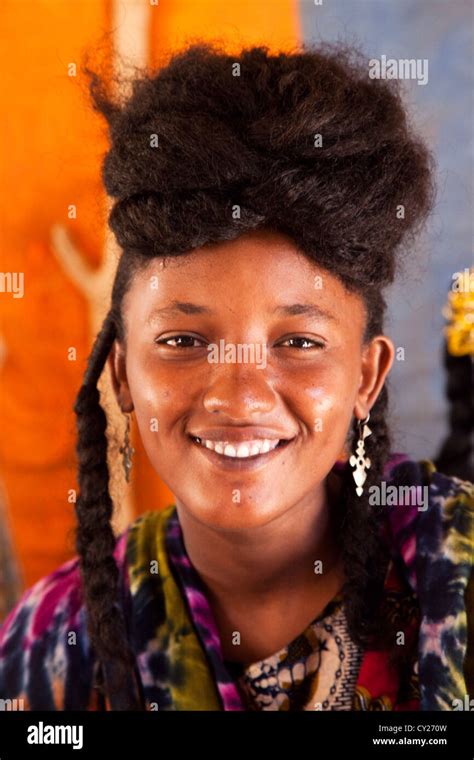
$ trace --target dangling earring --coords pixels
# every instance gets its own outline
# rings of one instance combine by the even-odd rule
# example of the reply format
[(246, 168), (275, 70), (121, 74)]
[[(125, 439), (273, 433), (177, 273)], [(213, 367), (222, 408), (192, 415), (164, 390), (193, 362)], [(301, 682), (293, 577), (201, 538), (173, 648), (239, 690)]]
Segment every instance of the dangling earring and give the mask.
[(356, 453), (351, 456), (349, 462), (351, 466), (356, 468), (352, 474), (357, 487), (356, 488), (356, 492), (359, 497), (364, 492), (362, 487), (367, 477), (365, 470), (370, 468), (371, 462), (369, 458), (365, 456), (365, 450), (364, 441), (372, 432), (367, 424), (370, 417), (370, 412), (364, 421), (358, 420), (359, 437), (356, 449)]
[(130, 439), (130, 416), (128, 413), (126, 416), (126, 427), (123, 446), (119, 450), (122, 455), (122, 459), (125, 478), (128, 484), (130, 478), (130, 473), (132, 466), (132, 457), (136, 450), (131, 446)]

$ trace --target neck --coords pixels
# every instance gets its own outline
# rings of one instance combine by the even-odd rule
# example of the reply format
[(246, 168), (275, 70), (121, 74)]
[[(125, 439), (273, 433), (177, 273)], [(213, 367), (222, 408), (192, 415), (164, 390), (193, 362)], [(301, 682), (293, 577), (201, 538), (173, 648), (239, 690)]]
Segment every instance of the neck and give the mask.
[[(191, 562), (212, 597), (216, 599), (234, 599), (259, 602), (287, 598), (290, 590), (314, 588), (315, 579), (326, 580), (339, 563), (339, 551), (330, 507), (335, 485), (328, 479), (320, 487), (270, 523), (248, 531), (217, 530), (199, 521), (176, 499), (176, 504), (186, 550)], [(320, 575), (315, 574), (315, 561), (322, 561), (322, 571)]]

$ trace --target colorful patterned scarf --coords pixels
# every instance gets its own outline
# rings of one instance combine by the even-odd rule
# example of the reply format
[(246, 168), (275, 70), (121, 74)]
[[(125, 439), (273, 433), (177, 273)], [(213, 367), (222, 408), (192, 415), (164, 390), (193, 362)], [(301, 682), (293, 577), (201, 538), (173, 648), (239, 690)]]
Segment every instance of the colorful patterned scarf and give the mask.
[[(429, 499), (426, 510), (400, 502), (386, 508), (385, 537), (390, 557), (384, 592), (387, 615), (395, 615), (404, 622), (400, 630), (406, 653), (404, 668), (391, 665), (387, 651), (364, 650), (355, 687), (352, 710), (441, 710), (468, 709), (468, 681), (472, 696), (474, 676), (473, 645), (468, 639), (467, 617), (474, 623), (473, 585), (472, 574), (474, 546), (474, 487), (469, 483), (437, 473), (431, 461), (413, 462), (401, 457), (391, 458), (386, 471), (387, 485), (427, 487)], [(132, 647), (136, 657), (139, 686), (147, 710), (246, 710), (236, 682), (222, 656), (218, 629), (202, 584), (187, 555), (175, 505), (170, 505), (163, 511), (148, 512), (137, 519), (117, 541), (115, 555), (120, 572), (122, 599)], [(98, 663), (87, 636), (77, 557), (27, 590), (0, 630), (0, 699), (22, 700), (22, 709), (94, 710), (111, 708), (108, 699), (103, 703), (92, 686)]]

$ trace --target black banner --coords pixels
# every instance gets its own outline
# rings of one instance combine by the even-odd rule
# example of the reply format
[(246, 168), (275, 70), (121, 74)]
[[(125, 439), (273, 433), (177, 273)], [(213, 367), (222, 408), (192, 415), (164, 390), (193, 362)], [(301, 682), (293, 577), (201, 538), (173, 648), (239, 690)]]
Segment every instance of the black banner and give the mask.
[(72, 713), (30, 712), (0, 712), (0, 760), (17, 760), (26, 756), (43, 758), (96, 757), (98, 751), (115, 752), (137, 760), (147, 754), (160, 757), (160, 751), (186, 750), (218, 757), (237, 750), (247, 756), (285, 748), (294, 754), (324, 751), (334, 753), (335, 757), (359, 755), (363, 757), (449, 758), (453, 760), (472, 760), (474, 756), (474, 714), (468, 711), (435, 713), (283, 712), (216, 712)]

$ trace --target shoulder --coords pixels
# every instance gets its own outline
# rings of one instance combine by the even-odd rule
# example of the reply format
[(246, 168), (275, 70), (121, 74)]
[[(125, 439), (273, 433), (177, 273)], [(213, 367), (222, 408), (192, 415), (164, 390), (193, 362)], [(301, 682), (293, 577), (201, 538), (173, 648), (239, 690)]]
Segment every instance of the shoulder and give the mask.
[[(474, 684), (474, 628), (474, 576), (473, 572), (474, 550), (474, 487), (471, 482), (438, 472), (432, 462), (425, 460), (416, 462), (405, 459), (389, 470), (387, 482), (397, 487), (397, 501), (386, 509), (391, 534), (392, 552), (401, 558), (406, 577), (417, 596), (421, 615), (418, 650), (421, 690), (423, 709), (453, 709), (456, 700), (462, 700), (465, 694)], [(411, 486), (411, 492), (401, 490), (407, 486)]]
[(381, 503), (385, 506), (392, 544), (400, 553), (413, 574), (415, 570), (415, 560), (420, 570), (423, 556), (430, 561), (438, 560), (444, 562), (449, 558), (450, 563), (461, 568), (467, 577), (472, 566), (474, 531), (474, 485), (467, 481), (438, 472), (434, 464), (428, 460), (415, 461), (398, 456), (390, 460), (385, 472), (384, 494)]
[(85, 647), (81, 587), (78, 561), (76, 557), (38, 581), (24, 593), (12, 611), (8, 615), (0, 629), (0, 699), (18, 699), (19, 709), (61, 709), (60, 703), (67, 695), (58, 693), (58, 684), (62, 683), (65, 691), (68, 677), (72, 675), (73, 661), (83, 658), (78, 653)]
[(472, 541), (473, 535), (474, 505), (474, 486), (471, 482), (439, 472), (429, 459), (416, 461), (405, 458), (397, 457), (390, 461), (386, 471), (387, 486), (393, 488), (387, 512), (393, 529), (401, 530), (408, 525), (414, 526), (422, 541), (424, 551), (433, 551), (448, 539), (457, 546), (457, 552), (462, 550), (462, 546), (465, 541)]
[[(13, 708), (24, 710), (46, 710), (93, 709), (91, 702), (96, 696), (91, 694), (94, 672), (95, 659), (89, 641), (78, 556), (74, 557), (27, 589), (0, 626), (0, 709), (12, 709), (8, 700), (17, 700)], [(117, 539), (114, 555), (120, 570), (123, 564), (127, 531)]]

